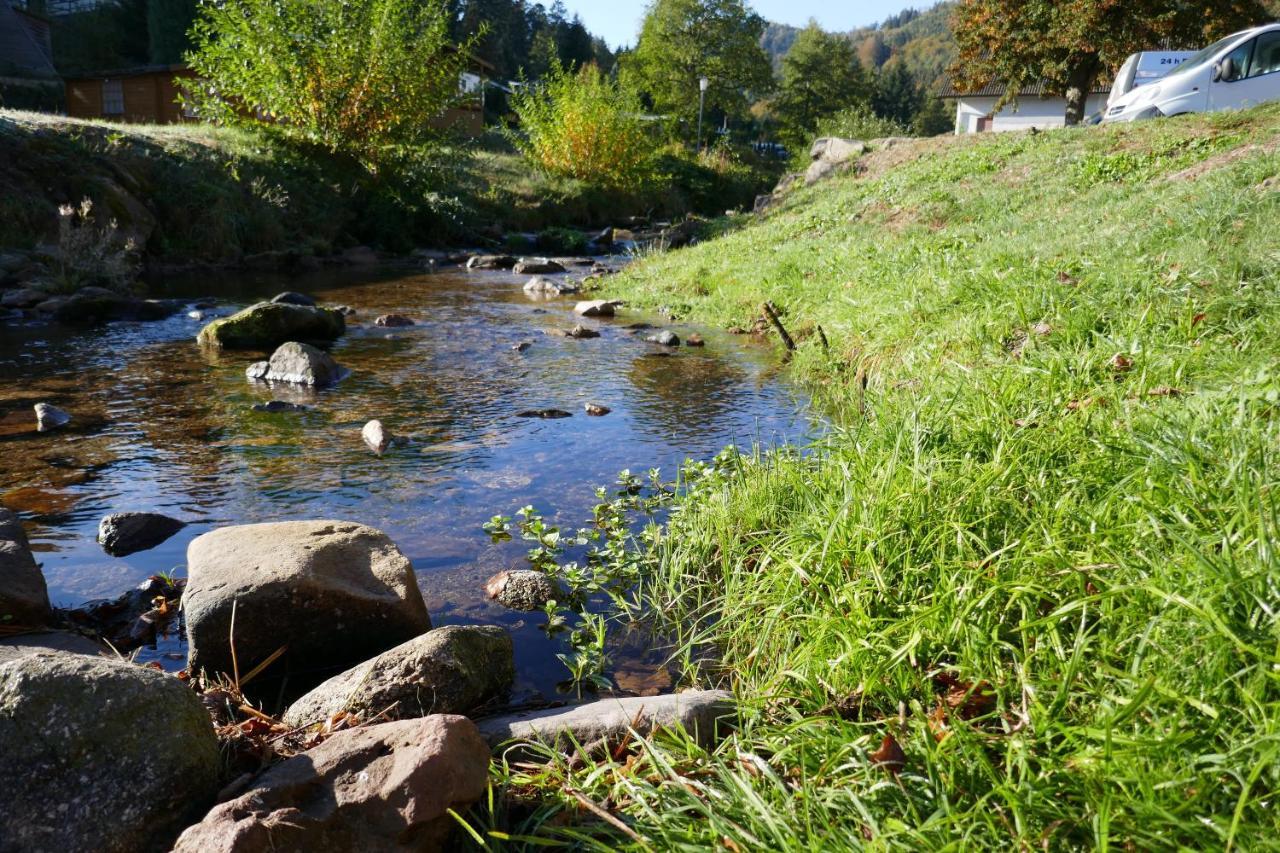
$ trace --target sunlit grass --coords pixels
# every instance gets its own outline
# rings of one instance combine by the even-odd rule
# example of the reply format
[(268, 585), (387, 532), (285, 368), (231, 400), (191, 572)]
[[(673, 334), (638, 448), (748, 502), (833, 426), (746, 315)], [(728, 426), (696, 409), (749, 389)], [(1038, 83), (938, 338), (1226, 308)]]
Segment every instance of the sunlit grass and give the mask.
[[(844, 176), (794, 196), (774, 213), (702, 246), (648, 259), (614, 283), (614, 295), (725, 325), (749, 326), (762, 300), (772, 299), (800, 340), (794, 372), (813, 385), (837, 426), (812, 452), (757, 455), (692, 491), (657, 545), (645, 594), (652, 611), (684, 630), (680, 661), (711, 643), (724, 665), (689, 678), (732, 688), (743, 703), (739, 731), (710, 754), (680, 740), (645, 746), (633, 759), (510, 768), (501, 776), (540, 803), (536, 809), (480, 809), (476, 829), (589, 848), (716, 849), (1269, 849), (1280, 845), (1275, 801), (1280, 788), (1280, 527), (1276, 491), (1280, 458), (1280, 193), (1262, 183), (1280, 173), (1280, 109), (1123, 128), (997, 137), (936, 152), (869, 177)], [(876, 764), (886, 735), (900, 744), (906, 762), (898, 774)], [(627, 823), (626, 834), (579, 806), (575, 791)], [(1187, 180), (1167, 177), (1206, 160), (1219, 166)], [(820, 324), (831, 342), (829, 355), (807, 331)]]

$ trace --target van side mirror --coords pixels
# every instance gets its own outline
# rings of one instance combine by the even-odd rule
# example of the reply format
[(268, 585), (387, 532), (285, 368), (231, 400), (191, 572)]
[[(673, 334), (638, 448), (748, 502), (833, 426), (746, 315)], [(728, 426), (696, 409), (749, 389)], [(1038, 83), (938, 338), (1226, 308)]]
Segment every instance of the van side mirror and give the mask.
[(1220, 82), (1222, 79), (1222, 63), (1218, 62), (1213, 65), (1211, 73), (1211, 82)]
[(1228, 56), (1221, 60), (1215, 67), (1214, 82), (1218, 82), (1222, 81), (1229, 82), (1233, 81), (1236, 77), (1236, 69), (1233, 57)]

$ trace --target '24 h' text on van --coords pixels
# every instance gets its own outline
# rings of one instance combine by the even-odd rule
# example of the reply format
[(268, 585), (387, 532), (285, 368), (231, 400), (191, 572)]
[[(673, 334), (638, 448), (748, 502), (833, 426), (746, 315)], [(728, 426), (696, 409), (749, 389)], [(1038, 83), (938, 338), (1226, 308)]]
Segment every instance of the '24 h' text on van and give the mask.
[(1270, 24), (1229, 36), (1189, 57), (1157, 83), (1135, 89), (1108, 106), (1104, 122), (1130, 121), (1189, 113), (1245, 108), (1280, 98), (1280, 24)]
[(1183, 62), (1196, 54), (1192, 51), (1149, 51), (1131, 54), (1117, 71), (1104, 111), (1117, 103), (1120, 98), (1137, 88), (1154, 83), (1176, 69)]

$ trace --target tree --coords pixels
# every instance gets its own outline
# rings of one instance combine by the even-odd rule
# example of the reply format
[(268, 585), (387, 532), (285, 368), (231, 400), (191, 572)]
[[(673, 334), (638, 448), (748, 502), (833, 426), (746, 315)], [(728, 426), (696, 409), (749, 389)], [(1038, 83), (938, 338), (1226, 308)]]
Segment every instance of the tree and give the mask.
[(150, 60), (154, 64), (177, 64), (191, 45), (188, 33), (197, 13), (197, 0), (147, 0), (147, 26)]
[(768, 92), (773, 82), (771, 63), (759, 43), (766, 23), (740, 0), (653, 0), (647, 11), (636, 48), (621, 61), (624, 79), (637, 90), (645, 93), (657, 111), (674, 115), (691, 131), (697, 120), (700, 77), (710, 80), (705, 102), (709, 111), (721, 111), (729, 115), (742, 116), (748, 108), (747, 92)]
[(470, 44), (456, 46), (448, 40), (449, 22), (442, 0), (343, 0), (339, 3), (310, 0), (219, 0), (202, 4), (201, 15), (192, 31), (194, 47), (187, 60), (202, 83), (185, 97), (200, 115), (224, 124), (266, 125), (297, 139), (354, 156), (372, 168), (399, 146), (419, 144), (432, 135), (430, 122), (455, 100)]
[(520, 132), (511, 134), (516, 146), (534, 166), (551, 175), (573, 178), (595, 186), (617, 189), (631, 189), (642, 183), (647, 176), (655, 145), (641, 116), (640, 104), (635, 96), (591, 63), (572, 71), (558, 64), (536, 85), (522, 87), (511, 97), (511, 105), (520, 120)]
[(930, 137), (952, 132), (955, 126), (955, 109), (953, 104), (950, 108), (941, 98), (931, 95), (927, 95), (923, 105), (915, 117), (913, 128), (916, 135), (924, 137)]
[(1268, 18), (1266, 10), (1259, 0), (960, 0), (954, 13), (953, 30), (961, 51), (951, 70), (961, 86), (981, 87), (998, 80), (1007, 87), (999, 106), (1013, 100), (1024, 85), (1044, 80), (1051, 91), (1066, 97), (1066, 124), (1076, 124), (1083, 120), (1086, 100), (1099, 76), (1118, 67), (1129, 54), (1160, 45), (1197, 46)]
[(893, 120), (903, 125), (911, 125), (923, 104), (925, 94), (903, 62), (898, 62), (888, 67), (878, 75), (872, 102), (872, 107), (876, 114)]
[(869, 79), (857, 57), (852, 43), (847, 37), (826, 33), (812, 20), (798, 35), (782, 61), (782, 78), (779, 93), (773, 105), (774, 112), (783, 129), (784, 140), (790, 144), (802, 145), (810, 139), (820, 118), (859, 103), (866, 103), (869, 95)]

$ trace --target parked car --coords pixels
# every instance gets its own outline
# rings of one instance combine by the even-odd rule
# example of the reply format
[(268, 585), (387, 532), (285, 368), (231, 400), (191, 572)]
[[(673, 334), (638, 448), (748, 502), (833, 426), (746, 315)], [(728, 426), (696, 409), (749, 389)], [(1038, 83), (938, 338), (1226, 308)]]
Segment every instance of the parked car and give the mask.
[(1280, 99), (1280, 35), (1280, 23), (1274, 23), (1231, 35), (1188, 57), (1157, 82), (1137, 88), (1121, 96), (1108, 106), (1103, 122), (1123, 122), (1183, 114), (1244, 108)]
[(1104, 113), (1122, 97), (1137, 88), (1153, 83), (1169, 74), (1189, 58), (1195, 56), (1195, 51), (1147, 51), (1131, 54), (1122, 65), (1116, 74)]

